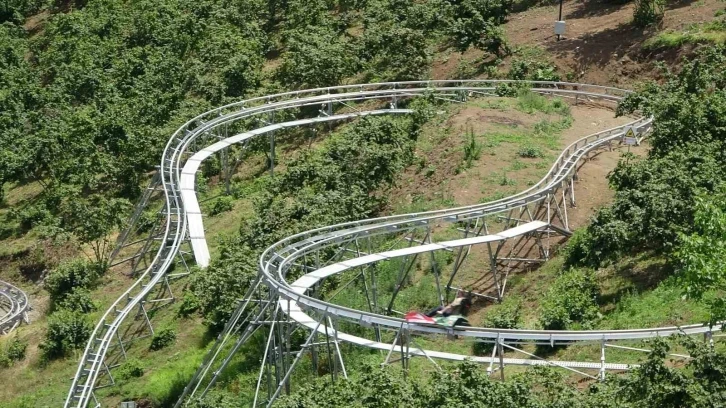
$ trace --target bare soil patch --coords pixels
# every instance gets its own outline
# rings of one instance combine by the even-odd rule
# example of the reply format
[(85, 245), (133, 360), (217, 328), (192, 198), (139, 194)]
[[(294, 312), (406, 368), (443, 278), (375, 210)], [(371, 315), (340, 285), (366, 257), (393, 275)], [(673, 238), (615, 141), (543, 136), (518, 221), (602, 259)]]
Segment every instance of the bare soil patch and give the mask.
[(668, 4), (662, 26), (657, 29), (640, 29), (632, 24), (634, 3), (611, 5), (595, 1), (570, 1), (563, 3), (563, 16), (567, 25), (567, 32), (561, 41), (556, 41), (554, 34), (554, 22), (557, 17), (557, 6), (539, 7), (512, 15), (505, 27), (507, 37), (514, 46), (538, 46), (546, 50), (562, 73), (572, 72), (579, 81), (587, 83), (628, 86), (647, 78), (658, 77), (654, 62), (661, 61), (676, 63), (681, 55), (686, 55), (693, 50), (689, 47), (679, 50), (644, 52), (641, 48), (643, 42), (662, 30), (682, 30), (691, 24), (704, 22), (712, 20), (716, 11), (723, 8), (723, 4), (717, 0), (704, 0), (699, 2), (683, 1)]

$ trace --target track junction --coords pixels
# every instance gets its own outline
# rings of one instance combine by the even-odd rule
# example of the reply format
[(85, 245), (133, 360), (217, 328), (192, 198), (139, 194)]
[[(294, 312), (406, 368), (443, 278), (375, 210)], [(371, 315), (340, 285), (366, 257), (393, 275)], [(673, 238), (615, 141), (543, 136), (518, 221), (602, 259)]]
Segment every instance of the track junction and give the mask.
[[(651, 125), (651, 118), (640, 118), (630, 123), (580, 138), (563, 150), (543, 179), (523, 192), (489, 203), (420, 213), (389, 216), (328, 226), (288, 237), (266, 249), (259, 260), (259, 275), (187, 387), (177, 405), (201, 396), (211, 389), (238, 349), (257, 333), (264, 333), (264, 346), (253, 405), (269, 405), (283, 392), (290, 392), (291, 375), (303, 357), (309, 354), (315, 366), (319, 353), (327, 353), (332, 375), (347, 375), (340, 347), (341, 342), (384, 351), (384, 364), (400, 360), (405, 371), (412, 357), (426, 358), (437, 366), (436, 359), (460, 361), (468, 357), (487, 366), (488, 371), (503, 374), (505, 365), (547, 365), (560, 367), (590, 378), (602, 378), (607, 370), (628, 370), (632, 365), (607, 360), (606, 348), (620, 348), (645, 351), (618, 343), (676, 334), (710, 334), (718, 329), (700, 325), (622, 330), (565, 331), (545, 330), (511, 330), (477, 327), (447, 327), (411, 323), (395, 316), (395, 297), (418, 257), (433, 257), (437, 251), (453, 252), (451, 271), (435, 271), (437, 296), (442, 305), (449, 297), (458, 271), (474, 249), (486, 254), (490, 291), (477, 295), (495, 302), (504, 298), (509, 273), (524, 265), (546, 261), (559, 244), (571, 234), (567, 210), (575, 205), (577, 170), (596, 152), (617, 147), (629, 126), (646, 135)], [(122, 329), (125, 321), (137, 322), (153, 334), (147, 308), (174, 298), (168, 281), (185, 273), (167, 273), (176, 264), (186, 265), (185, 256), (193, 255), (198, 266), (205, 267), (210, 262), (200, 210), (195, 191), (195, 174), (204, 160), (217, 153), (223, 156), (230, 145), (242, 146), (267, 137), (274, 159), (275, 133), (290, 128), (348, 120), (367, 115), (410, 114), (405, 102), (422, 95), (452, 102), (464, 102), (467, 98), (493, 96), (501, 87), (524, 86), (539, 94), (554, 95), (575, 103), (595, 103), (613, 107), (629, 92), (609, 87), (562, 82), (473, 80), (404, 82), (342, 86), (284, 93), (246, 100), (218, 108), (190, 120), (171, 137), (163, 153), (160, 168), (119, 241), (117, 250), (140, 244), (136, 254), (127, 259), (139, 278), (107, 311), (94, 330), (80, 362), (64, 406), (71, 407), (100, 406), (93, 392), (105, 376), (107, 385), (114, 383), (111, 371), (125, 357), (128, 346), (144, 330)], [(324, 279), (337, 274), (349, 276), (348, 282), (363, 281), (369, 302), (368, 310), (355, 310), (321, 299), (318, 290)], [(471, 356), (417, 347), (416, 337), (421, 335), (471, 338), (493, 344), (491, 356)], [(600, 349), (599, 361), (558, 361), (526, 351), (523, 344), (562, 345), (596, 344)], [(165, 201), (158, 226), (145, 240), (130, 243), (139, 217), (155, 193)], [(400, 264), (396, 289), (387, 306), (379, 303), (374, 264), (393, 260)], [(435, 227), (453, 224), (462, 236), (452, 240), (434, 240)], [(297, 330), (305, 333), (301, 342), (290, 341)], [(505, 357), (505, 350), (520, 354), (520, 358)], [(404, 243), (390, 248), (381, 248), (389, 242)], [(293, 119), (276, 122), (275, 117)]]

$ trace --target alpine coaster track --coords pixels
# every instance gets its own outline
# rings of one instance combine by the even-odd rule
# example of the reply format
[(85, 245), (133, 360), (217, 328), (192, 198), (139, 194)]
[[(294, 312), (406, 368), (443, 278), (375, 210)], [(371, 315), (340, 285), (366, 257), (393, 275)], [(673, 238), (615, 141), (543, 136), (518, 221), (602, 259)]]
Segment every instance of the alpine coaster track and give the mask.
[[(620, 143), (628, 126), (645, 135), (651, 128), (652, 118), (640, 118), (630, 123), (583, 137), (564, 149), (545, 176), (525, 191), (487, 203), (440, 210), (375, 218), (328, 226), (290, 236), (267, 248), (259, 259), (259, 274), (185, 390), (176, 406), (203, 395), (211, 389), (237, 350), (257, 332), (266, 334), (253, 405), (271, 405), (281, 392), (290, 390), (290, 375), (304, 356), (309, 354), (315, 367), (318, 354), (326, 350), (332, 375), (347, 375), (340, 347), (341, 342), (384, 351), (386, 363), (391, 363), (395, 354), (406, 369), (412, 357), (458, 361), (467, 358), (488, 365), (488, 371), (504, 373), (505, 365), (547, 365), (560, 367), (588, 377), (602, 378), (607, 370), (628, 370), (632, 365), (606, 361), (606, 348), (639, 349), (615, 343), (680, 334), (710, 334), (722, 328), (695, 324), (686, 326), (617, 330), (512, 330), (477, 327), (446, 327), (408, 322), (392, 315), (396, 296), (418, 256), (432, 256), (437, 251), (452, 251), (454, 260), (447, 284), (441, 271), (435, 271), (437, 295), (441, 305), (448, 299), (456, 274), (472, 250), (485, 248), (492, 291), (477, 296), (501, 302), (510, 272), (521, 266), (548, 260), (556, 244), (571, 235), (567, 211), (574, 206), (577, 171), (591, 155)], [(94, 394), (101, 373), (113, 379), (107, 359), (109, 350), (125, 351), (126, 342), (118, 331), (129, 315), (144, 319), (153, 333), (146, 311), (159, 287), (169, 288), (170, 266), (179, 261), (182, 245), (189, 244), (197, 264), (205, 268), (210, 262), (199, 204), (195, 192), (195, 174), (204, 160), (230, 146), (246, 144), (256, 138), (268, 137), (274, 165), (275, 132), (299, 126), (314, 126), (368, 115), (409, 114), (404, 104), (413, 97), (424, 96), (460, 103), (471, 97), (495, 96), (500, 87), (522, 86), (541, 94), (558, 96), (575, 104), (594, 102), (614, 107), (629, 91), (603, 86), (551, 81), (459, 80), (400, 82), (341, 86), (283, 93), (241, 101), (209, 111), (189, 121), (173, 134), (164, 149), (158, 173), (148, 191), (162, 192), (165, 204), (159, 229), (155, 230), (134, 258), (149, 260), (132, 286), (112, 304), (95, 327), (81, 359), (64, 407), (100, 406)], [(347, 272), (358, 273), (348, 283), (362, 280), (368, 299), (368, 310), (355, 310), (318, 298), (318, 287), (327, 277)], [(494, 344), (491, 356), (471, 356), (417, 347), (415, 335), (464, 337)], [(520, 348), (520, 344), (597, 344), (602, 352), (599, 361), (559, 361), (537, 356)], [(400, 263), (396, 289), (386, 308), (378, 304), (375, 269), (369, 266), (390, 259)], [(458, 239), (434, 242), (433, 229), (443, 224), (454, 224), (462, 234)], [(149, 198), (147, 193), (139, 204), (117, 247), (123, 248)], [(291, 344), (291, 334), (299, 330), (306, 332), (302, 344)], [(522, 354), (522, 358), (505, 357), (504, 350)], [(405, 243), (393, 248), (381, 248), (384, 242)], [(275, 117), (295, 118), (277, 124)], [(297, 277), (292, 283), (285, 280), (288, 275)]]

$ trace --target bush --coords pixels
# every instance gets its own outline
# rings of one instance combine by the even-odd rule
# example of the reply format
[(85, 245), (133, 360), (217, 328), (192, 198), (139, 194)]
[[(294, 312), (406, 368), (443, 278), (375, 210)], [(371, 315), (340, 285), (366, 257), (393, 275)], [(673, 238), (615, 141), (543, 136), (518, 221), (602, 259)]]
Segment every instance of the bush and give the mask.
[(158, 211), (143, 211), (140, 215), (137, 221), (136, 226), (137, 232), (140, 233), (149, 232), (155, 225), (158, 221)]
[(98, 278), (100, 268), (95, 264), (83, 259), (78, 258), (63, 262), (50, 272), (44, 283), (44, 287), (49, 293), (52, 302), (57, 304), (63, 301), (75, 288), (86, 289), (91, 288)]
[(479, 159), (481, 155), (483, 148), (482, 144), (477, 141), (474, 133), (472, 128), (469, 128), (466, 133), (467, 141), (463, 149), (464, 154), (464, 158), (463, 169), (467, 169), (472, 167), (474, 161)]
[(521, 147), (518, 151), (518, 155), (523, 158), (540, 158), (544, 157), (544, 152), (543, 154), (542, 149), (536, 146), (527, 146), (525, 147)]
[[(491, 307), (484, 320), (483, 327), (503, 329), (516, 329), (521, 328), (522, 322), (522, 307), (521, 302), (517, 299), (509, 297), (505, 299), (502, 303)], [(495, 343), (477, 342), (472, 345), (472, 352), (476, 355), (485, 355), (491, 353)]]
[(135, 359), (128, 359), (122, 363), (116, 372), (116, 378), (123, 380), (127, 380), (131, 378), (136, 378), (141, 377), (144, 373), (143, 366), (139, 360)]
[(222, 390), (214, 390), (203, 397), (199, 399), (195, 399), (189, 402), (186, 406), (189, 408), (237, 408), (242, 405), (239, 397), (229, 392)]
[(48, 325), (46, 335), (44, 340), (40, 346), (43, 354), (43, 358), (47, 360), (58, 358), (68, 355), (71, 351), (83, 348), (91, 334), (93, 329), (85, 315), (79, 312), (61, 309), (50, 315), (48, 319)]
[(177, 314), (179, 317), (186, 318), (190, 316), (196, 312), (200, 309), (200, 303), (198, 297), (193, 293), (187, 292), (182, 299)]
[(557, 67), (546, 60), (526, 57), (521, 57), (513, 59), (508, 76), (510, 79), (519, 80), (546, 81), (560, 81), (560, 77), (557, 73)]
[(210, 215), (214, 216), (224, 212), (231, 211), (234, 206), (234, 198), (231, 196), (222, 196), (217, 198), (212, 206), (210, 211)]
[(484, 326), (487, 327), (505, 329), (517, 329), (521, 327), (522, 321), (522, 303), (517, 299), (509, 297), (502, 302), (501, 304), (493, 306), (491, 311), (487, 315), (484, 321)]
[(10, 360), (15, 361), (19, 361), (25, 358), (26, 350), (28, 345), (27, 341), (22, 340), (16, 336), (11, 342), (6, 354)]
[(564, 330), (570, 328), (573, 323), (579, 323), (584, 327), (589, 328), (593, 322), (599, 315), (599, 308), (596, 300), (599, 293), (599, 288), (596, 282), (594, 273), (590, 270), (570, 269), (557, 277), (553, 285), (544, 297), (540, 310), (540, 324), (546, 330)]
[(4, 351), (0, 352), (0, 367), (7, 367), (11, 366), (14, 362), (19, 361), (24, 359), (26, 354), (26, 350), (28, 345), (27, 341), (22, 340), (16, 336), (9, 342), (9, 344)]
[(515, 84), (505, 83), (500, 83), (495, 86), (494, 92), (497, 96), (504, 97), (513, 97), (517, 95), (520, 89), (526, 86), (525, 84), (521, 84), (513, 83)]
[(191, 290), (197, 300), (199, 309), (205, 319), (205, 323), (214, 331), (221, 329), (237, 307), (238, 301), (245, 293), (257, 275), (255, 261), (257, 257), (250, 250), (238, 247), (237, 242), (229, 242), (222, 244), (223, 251), (219, 258), (213, 261), (208, 268), (201, 273), (192, 273), (191, 278)]
[(636, 0), (634, 10), (633, 21), (636, 26), (643, 28), (651, 25), (660, 24), (663, 20), (665, 9), (665, 0)]
[(34, 227), (48, 223), (53, 217), (50, 211), (42, 203), (38, 203), (19, 210), (12, 209), (10, 215), (19, 222), (21, 231), (27, 232)]
[(175, 342), (176, 338), (176, 334), (174, 330), (170, 328), (166, 328), (157, 331), (152, 338), (150, 346), (150, 350), (156, 351), (171, 345)]
[(97, 310), (97, 307), (91, 298), (90, 291), (84, 288), (76, 287), (54, 306), (72, 311), (77, 311), (85, 314)]

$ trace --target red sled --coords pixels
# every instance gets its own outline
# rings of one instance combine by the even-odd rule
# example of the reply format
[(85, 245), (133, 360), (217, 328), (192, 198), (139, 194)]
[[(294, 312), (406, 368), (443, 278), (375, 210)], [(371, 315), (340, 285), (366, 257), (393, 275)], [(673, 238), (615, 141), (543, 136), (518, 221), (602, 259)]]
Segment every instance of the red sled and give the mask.
[(424, 314), (418, 312), (413, 311), (406, 313), (404, 317), (407, 322), (416, 323), (431, 324), (435, 324), (437, 323), (433, 318), (429, 317)]

